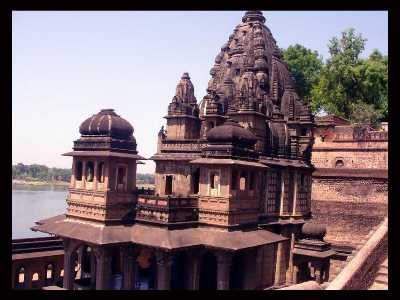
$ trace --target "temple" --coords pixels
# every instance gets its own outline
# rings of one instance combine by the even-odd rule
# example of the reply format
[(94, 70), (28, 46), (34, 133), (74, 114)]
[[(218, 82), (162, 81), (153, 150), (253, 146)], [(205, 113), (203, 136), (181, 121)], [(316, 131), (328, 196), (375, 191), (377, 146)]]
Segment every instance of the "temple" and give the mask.
[(294, 81), (270, 31), (265, 25), (265, 18), (260, 11), (248, 11), (220, 50), (210, 71), (211, 78), (204, 97), (198, 104), (189, 74), (183, 74), (176, 88), (176, 93), (168, 106), (165, 125), (158, 134), (157, 151), (151, 158), (156, 164), (154, 193), (142, 193), (136, 187), (136, 165), (143, 157), (138, 154), (132, 125), (111, 109), (103, 110), (84, 121), (80, 127), (81, 137), (75, 141), (73, 151), (65, 154), (73, 157), (72, 175), (67, 202), (68, 206), (66, 214), (39, 221), (33, 230), (49, 233), (61, 238), (64, 244), (64, 261), (63, 288), (71, 289), (273, 289), (313, 279), (321, 283), (329, 278), (330, 244), (322, 240), (327, 230), (307, 221), (311, 219), (311, 188), (313, 167), (311, 161), (314, 121), (309, 107), (296, 95)]

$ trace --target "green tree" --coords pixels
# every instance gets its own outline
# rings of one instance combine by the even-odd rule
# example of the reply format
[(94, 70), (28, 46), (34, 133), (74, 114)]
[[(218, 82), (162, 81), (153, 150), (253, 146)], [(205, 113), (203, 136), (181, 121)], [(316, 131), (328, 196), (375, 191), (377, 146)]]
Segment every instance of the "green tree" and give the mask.
[(286, 49), (282, 51), (284, 60), (288, 65), (289, 69), (295, 80), (296, 86), (296, 91), (300, 98), (306, 100), (304, 101), (309, 102), (311, 95), (311, 91), (314, 85), (318, 84), (320, 72), (323, 65), (322, 59), (319, 55), (317, 51), (313, 51), (301, 45), (297, 44), (293, 46), (290, 46)]
[(375, 50), (367, 59), (361, 59), (360, 55), (364, 49), (366, 40), (361, 34), (357, 34), (353, 28), (343, 31), (340, 39), (336, 37), (332, 38), (328, 45), (330, 56), (320, 73), (320, 78), (317, 84), (313, 86), (311, 94), (312, 96), (312, 108), (315, 113), (322, 109), (326, 112), (344, 117), (356, 122), (361, 121), (374, 123), (387, 117), (387, 57), (381, 55), (379, 51)]

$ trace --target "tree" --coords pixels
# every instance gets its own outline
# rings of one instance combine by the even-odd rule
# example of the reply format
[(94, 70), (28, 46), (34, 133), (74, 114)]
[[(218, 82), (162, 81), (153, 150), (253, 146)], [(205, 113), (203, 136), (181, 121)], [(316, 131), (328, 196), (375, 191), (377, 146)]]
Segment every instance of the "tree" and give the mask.
[(379, 51), (375, 50), (367, 59), (361, 59), (360, 55), (364, 49), (366, 39), (360, 34), (356, 34), (353, 28), (343, 31), (340, 39), (336, 37), (332, 38), (328, 45), (330, 56), (320, 73), (320, 78), (317, 84), (313, 86), (311, 93), (312, 97), (311, 107), (315, 113), (322, 109), (329, 113), (338, 115), (349, 119), (355, 123), (361, 119), (367, 122), (374, 123), (387, 117), (387, 57), (382, 56)]
[(319, 55), (317, 51), (313, 51), (301, 45), (297, 44), (293, 46), (289, 46), (286, 50), (283, 50), (283, 57), (285, 61), (288, 65), (289, 69), (295, 80), (296, 87), (296, 91), (300, 98), (304, 99), (307, 102), (309, 102), (311, 95), (311, 91), (314, 85), (318, 84), (320, 72), (323, 65), (322, 59)]

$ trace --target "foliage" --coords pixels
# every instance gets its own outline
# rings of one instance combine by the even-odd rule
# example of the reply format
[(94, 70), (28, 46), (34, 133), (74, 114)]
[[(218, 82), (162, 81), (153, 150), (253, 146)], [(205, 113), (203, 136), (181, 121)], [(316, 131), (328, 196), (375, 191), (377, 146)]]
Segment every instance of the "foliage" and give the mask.
[(154, 184), (155, 182), (154, 174), (137, 174), (137, 182), (149, 184)]
[(309, 103), (312, 87), (318, 83), (319, 77), (320, 72), (323, 65), (322, 59), (319, 55), (317, 51), (313, 51), (304, 47), (304, 46), (297, 44), (293, 46), (290, 46), (282, 51), (285, 62), (288, 64), (289, 69), (295, 80), (296, 87), (296, 91), (300, 98), (304, 99), (304, 100)]

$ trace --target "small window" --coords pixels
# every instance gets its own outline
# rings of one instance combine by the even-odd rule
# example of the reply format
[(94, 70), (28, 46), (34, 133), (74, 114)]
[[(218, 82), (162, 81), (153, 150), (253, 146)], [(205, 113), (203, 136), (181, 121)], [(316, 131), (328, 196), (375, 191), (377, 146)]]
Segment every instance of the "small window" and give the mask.
[(336, 169), (337, 168), (341, 168), (344, 167), (344, 164), (343, 160), (337, 160), (335, 164)]
[(50, 264), (49, 263), (46, 269), (46, 279), (52, 279), (53, 277), (53, 266)]
[(77, 181), (81, 181), (82, 179), (82, 169), (83, 171), (82, 163), (83, 162), (79, 161), (77, 163), (75, 176)]
[(215, 173), (211, 173), (210, 176), (210, 187), (211, 189), (215, 189), (216, 187), (216, 175)]
[(18, 275), (18, 283), (20, 283), (20, 284), (25, 282), (25, 270), (22, 266), (19, 270)]
[(94, 172), (94, 163), (92, 161), (88, 161), (90, 162), (87, 162), (86, 169), (86, 181), (89, 182), (93, 182)]
[(171, 195), (172, 193), (173, 176), (171, 175), (167, 175), (166, 177), (165, 190), (165, 194), (167, 195)]
[(239, 187), (241, 191), (244, 191), (246, 189), (247, 173), (243, 171), (242, 173), (241, 171), (240, 180), (240, 185)]
[(255, 179), (254, 172), (252, 172), (250, 173), (249, 184), (249, 188), (250, 190), (254, 190), (255, 184)]
[(100, 162), (98, 165), (97, 175), (97, 179), (99, 183), (103, 183), (104, 181), (104, 162)]
[(238, 174), (236, 170), (233, 170), (232, 173), (231, 184), (231, 188), (232, 190), (236, 190), (237, 188), (237, 176)]
[(39, 279), (39, 274), (38, 273), (34, 273), (32, 277), (32, 281), (38, 281)]
[(117, 184), (119, 185), (124, 184), (125, 180), (125, 168), (123, 167), (118, 167), (117, 174)]

